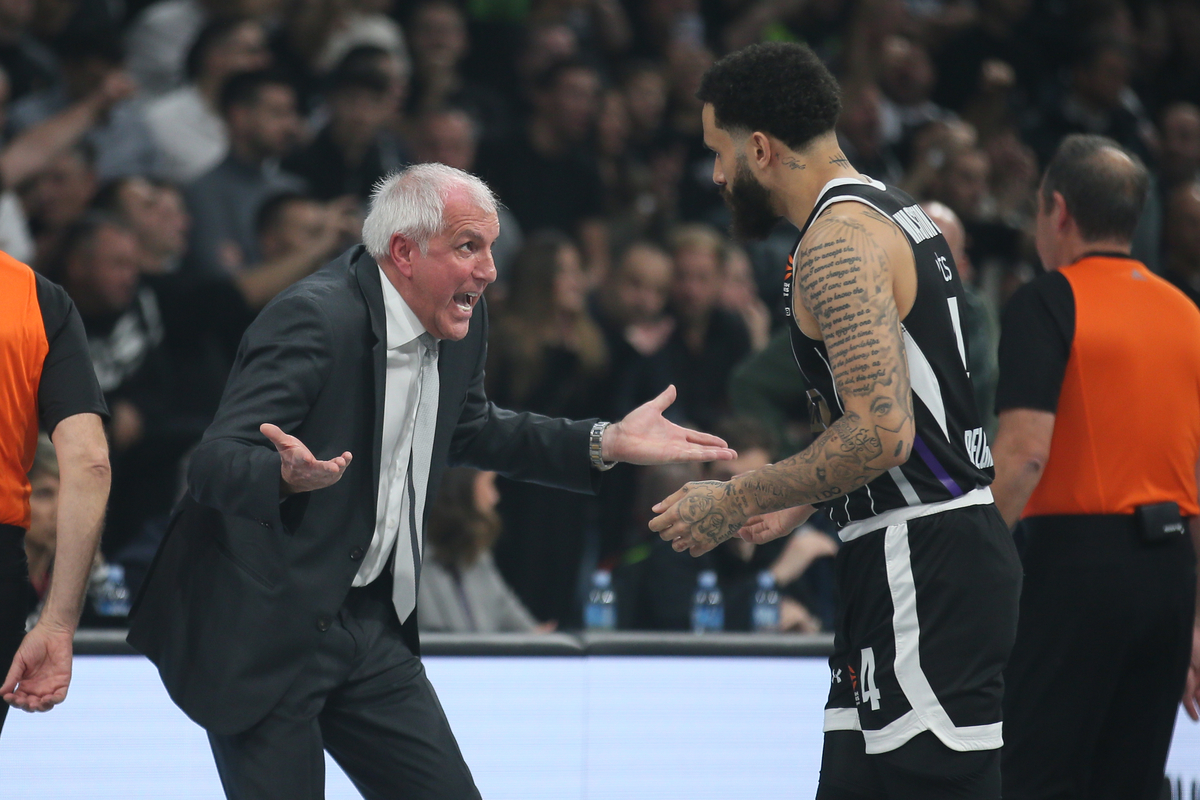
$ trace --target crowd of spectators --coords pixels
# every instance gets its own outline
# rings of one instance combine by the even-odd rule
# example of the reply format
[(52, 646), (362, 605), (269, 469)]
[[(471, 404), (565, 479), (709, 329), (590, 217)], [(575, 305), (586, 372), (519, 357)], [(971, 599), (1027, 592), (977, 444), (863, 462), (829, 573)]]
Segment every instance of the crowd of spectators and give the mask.
[[(831, 66), (843, 87), (840, 144), (855, 168), (912, 193), (947, 232), (971, 299), (965, 319), (980, 410), (992, 421), (997, 313), (1006, 298), (1040, 269), (1030, 240), (1039, 170), (1062, 136), (1075, 132), (1104, 133), (1147, 160), (1156, 180), (1134, 254), (1200, 300), (1200, 2), (1190, 0), (415, 0), (0, 0), (0, 248), (62, 283), (79, 307), (109, 408), (114, 480), (102, 555), (125, 564), (134, 583), (161, 537), (188, 453), (212, 417), (241, 334), (271, 297), (357, 241), (372, 186), (383, 175), (414, 161), (439, 161), (482, 175), (502, 199), (497, 285), (488, 291), (491, 337), (488, 392), (501, 405), (548, 414), (615, 419), (674, 383), (673, 419), (726, 434), (748, 467), (795, 452), (810, 439), (806, 388), (792, 363), (780, 310), (783, 268), (797, 232), (784, 222), (764, 241), (736, 245), (702, 137), (697, 83), (715, 57), (758, 40), (805, 40)], [(614, 569), (624, 627), (683, 628), (696, 568), (649, 538), (648, 507), (695, 475), (686, 469), (622, 467), (609, 474), (597, 499), (498, 480), (498, 509), (480, 508), (457, 539), (442, 530), (440, 568), (454, 574), (483, 566), (511, 584), (514, 621), (575, 626), (592, 569)], [(807, 568), (834, 551), (828, 535), (808, 528), (772, 549), (727, 543), (709, 558), (736, 607), (759, 569), (771, 569), (786, 592), (784, 623), (808, 631), (829, 622), (828, 580)], [(457, 475), (461, 498), (481, 496), (474, 476)], [(47, 567), (46, 536), (35, 537), (37, 568)]]

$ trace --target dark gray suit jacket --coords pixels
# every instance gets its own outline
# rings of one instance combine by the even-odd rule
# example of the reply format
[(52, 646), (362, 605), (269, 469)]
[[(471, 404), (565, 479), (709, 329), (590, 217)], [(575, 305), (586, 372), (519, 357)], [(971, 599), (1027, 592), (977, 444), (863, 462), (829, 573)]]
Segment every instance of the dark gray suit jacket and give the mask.
[[(386, 325), (379, 270), (362, 246), (356, 246), (325, 268), (282, 293), (266, 307), (245, 334), (217, 415), (191, 459), (188, 493), (176, 509), (136, 605), (128, 641), (155, 663), (173, 700), (198, 724), (218, 734), (242, 732), (265, 716), (291, 684), (340, 609), (374, 533), (385, 388)], [(426, 514), (447, 465), (465, 465), (496, 471), (512, 478), (584, 492), (594, 491), (599, 479), (588, 458), (589, 421), (574, 422), (500, 410), (488, 401), (483, 390), (488, 315), (481, 299), (464, 340), (442, 342), (439, 359), (440, 394)], [(280, 501), (280, 455), (258, 429), (261, 423), (272, 422), (305, 443), (319, 460), (350, 451), (355, 458), (337, 485)], [(415, 612), (403, 630), (415, 654), (419, 649)]]

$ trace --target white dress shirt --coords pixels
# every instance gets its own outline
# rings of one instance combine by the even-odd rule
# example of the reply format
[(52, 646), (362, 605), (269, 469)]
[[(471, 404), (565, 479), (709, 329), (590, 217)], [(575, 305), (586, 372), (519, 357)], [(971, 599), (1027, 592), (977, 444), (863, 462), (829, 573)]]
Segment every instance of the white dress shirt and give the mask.
[[(386, 321), (386, 379), (384, 397), (384, 412), (375, 533), (352, 586), (364, 586), (378, 578), (390, 563), (398, 533), (409, 536), (407, 477), (410, 453), (414, 459), (431, 459), (432, 453), (411, 453), (418, 405), (421, 401), (420, 370), (424, 347), (418, 337), (425, 333), (424, 327), (385, 274), (380, 270)], [(418, 499), (417, 518), (421, 519), (424, 497)], [(434, 404), (434, 411), (439, 398), (434, 397), (424, 400)], [(417, 539), (423, 549), (423, 535)]]

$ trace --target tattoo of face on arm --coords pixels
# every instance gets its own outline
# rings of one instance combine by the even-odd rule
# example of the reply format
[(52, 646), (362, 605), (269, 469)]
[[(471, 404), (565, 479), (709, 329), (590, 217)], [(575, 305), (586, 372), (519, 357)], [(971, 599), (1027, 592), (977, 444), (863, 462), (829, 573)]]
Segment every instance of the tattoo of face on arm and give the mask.
[(797, 262), (797, 297), (820, 326), (839, 396), (844, 399), (845, 411), (805, 451), (733, 482), (748, 490), (755, 514), (832, 499), (864, 485), (896, 463), (907, 459), (915, 423), (902, 328), (893, 294), (889, 248), (908, 245), (891, 238), (900, 236), (891, 220), (873, 210), (865, 208), (846, 214), (829, 214), (818, 219), (805, 235)]

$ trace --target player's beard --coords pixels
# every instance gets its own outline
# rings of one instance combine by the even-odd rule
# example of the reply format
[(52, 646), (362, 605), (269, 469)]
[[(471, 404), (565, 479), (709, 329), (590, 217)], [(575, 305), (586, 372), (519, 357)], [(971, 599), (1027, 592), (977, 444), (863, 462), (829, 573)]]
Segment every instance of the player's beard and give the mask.
[(745, 156), (739, 156), (733, 181), (722, 188), (721, 193), (732, 214), (732, 233), (738, 240), (763, 240), (770, 234), (781, 216), (774, 210), (769, 190), (757, 181), (749, 169)]

